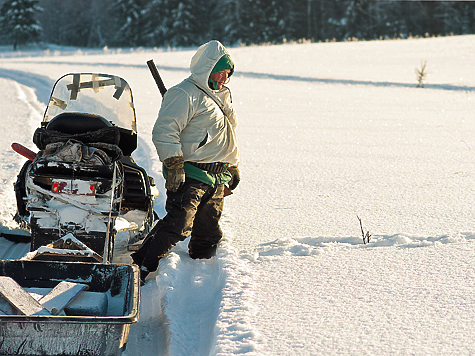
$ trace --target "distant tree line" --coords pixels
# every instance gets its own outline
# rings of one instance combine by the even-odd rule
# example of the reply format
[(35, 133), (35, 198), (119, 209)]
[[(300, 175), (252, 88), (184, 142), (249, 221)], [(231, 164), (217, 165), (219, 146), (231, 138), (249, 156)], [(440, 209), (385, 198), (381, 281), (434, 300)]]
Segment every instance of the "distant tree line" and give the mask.
[(465, 1), (400, 1), (354, 0), (0, 0), (1, 43), (14, 45), (35, 41), (40, 41), (62, 45), (89, 47), (169, 46), (178, 47), (195, 46), (212, 39), (217, 39), (226, 44), (247, 44), (278, 43), (305, 39), (313, 41), (392, 38), (397, 37), (428, 36), (475, 33), (475, 2)]

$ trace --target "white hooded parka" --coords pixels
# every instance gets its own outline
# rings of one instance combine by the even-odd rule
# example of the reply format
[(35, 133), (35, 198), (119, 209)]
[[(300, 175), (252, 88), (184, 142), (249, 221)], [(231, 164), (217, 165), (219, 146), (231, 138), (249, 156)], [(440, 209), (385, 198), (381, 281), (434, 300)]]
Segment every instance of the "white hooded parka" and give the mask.
[(231, 95), (229, 90), (226, 86), (219, 90), (213, 90), (209, 88), (208, 81), (211, 71), (222, 56), (229, 54), (225, 47), (218, 41), (210, 41), (200, 47), (192, 58), (190, 66), (191, 75), (180, 83), (168, 90), (164, 96), (157, 120), (152, 131), (152, 138), (161, 162), (170, 157), (183, 156), (184, 161), (204, 163), (222, 162), (237, 166), (239, 159), (235, 130), (237, 125), (236, 114), (231, 101)]

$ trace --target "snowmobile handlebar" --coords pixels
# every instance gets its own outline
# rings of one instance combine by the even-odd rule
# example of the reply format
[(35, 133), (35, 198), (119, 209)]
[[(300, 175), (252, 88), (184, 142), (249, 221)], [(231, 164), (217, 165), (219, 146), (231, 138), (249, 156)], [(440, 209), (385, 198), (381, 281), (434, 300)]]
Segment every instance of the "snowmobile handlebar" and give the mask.
[(32, 161), (34, 160), (37, 154), (24, 146), (18, 143), (12, 143), (11, 146), (14, 151), (20, 154), (29, 160)]
[(163, 98), (167, 90), (155, 64), (153, 60), (150, 60), (146, 62), (156, 83), (159, 90)]

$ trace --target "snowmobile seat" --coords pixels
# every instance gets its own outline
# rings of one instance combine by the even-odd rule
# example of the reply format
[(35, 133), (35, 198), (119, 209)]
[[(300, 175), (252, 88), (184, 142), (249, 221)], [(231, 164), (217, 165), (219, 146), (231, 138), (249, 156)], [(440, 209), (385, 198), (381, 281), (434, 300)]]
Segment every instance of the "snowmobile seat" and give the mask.
[(33, 137), (33, 141), (40, 150), (44, 150), (48, 144), (58, 142), (65, 142), (71, 139), (79, 141), (85, 144), (94, 143), (105, 143), (114, 145), (118, 145), (121, 140), (121, 133), (118, 128), (101, 116), (87, 113), (65, 112), (56, 116), (48, 122), (43, 121), (41, 127), (36, 129)]
[(82, 134), (99, 130), (113, 126), (111, 123), (101, 116), (87, 113), (69, 112), (64, 112), (54, 117), (46, 126), (46, 130), (57, 131), (66, 134)]
[[(100, 137), (99, 141), (110, 143), (117, 144), (123, 152), (124, 156), (130, 156), (137, 147), (137, 135), (134, 131), (113, 125), (102, 116), (88, 113), (70, 112), (64, 112), (54, 117), (46, 126), (46, 131), (54, 131), (69, 135), (76, 135), (75, 139), (84, 140), (83, 136), (79, 137), (77, 136), (100, 130), (109, 138)], [(39, 138), (39, 148), (44, 149), (45, 142), (44, 144)], [(114, 131), (118, 131), (117, 133), (103, 129), (114, 127)], [(116, 134), (118, 138), (116, 142)]]

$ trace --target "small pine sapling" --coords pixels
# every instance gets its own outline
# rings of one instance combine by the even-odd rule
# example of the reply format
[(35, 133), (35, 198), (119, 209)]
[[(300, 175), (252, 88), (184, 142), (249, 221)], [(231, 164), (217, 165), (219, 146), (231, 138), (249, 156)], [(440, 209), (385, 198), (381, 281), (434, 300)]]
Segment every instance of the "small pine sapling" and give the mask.
[(427, 73), (426, 69), (427, 61), (423, 61), (422, 63), (421, 61), (421, 68), (416, 68), (415, 71), (417, 78), (418, 83), (417, 88), (423, 88), (424, 86), (423, 82), (426, 78), (427, 77)]

